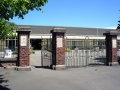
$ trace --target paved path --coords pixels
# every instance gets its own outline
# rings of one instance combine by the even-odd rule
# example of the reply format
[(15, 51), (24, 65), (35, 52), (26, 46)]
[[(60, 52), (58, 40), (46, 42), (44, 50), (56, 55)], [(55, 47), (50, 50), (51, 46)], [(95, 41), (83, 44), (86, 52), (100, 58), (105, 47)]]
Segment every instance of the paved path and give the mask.
[(108, 66), (100, 66), (102, 67), (98, 67), (80, 68), (70, 68), (62, 71), (58, 71), (46, 69), (40, 68), (32, 68), (32, 71), (26, 71), (28, 72), (22, 71), (4, 70), (0, 70), (0, 90), (37, 90), (120, 90), (120, 66), (106, 67)]
[[(39, 50), (34, 52), (36, 53), (35, 54), (31, 54), (30, 57), (30, 65), (34, 67), (37, 66), (50, 66), (50, 56), (49, 58), (50, 54), (48, 57), (44, 57), (44, 58), (45, 59), (41, 60), (41, 51)], [(43, 55), (47, 52), (45, 51), (43, 52), (42, 53)], [(46, 53), (49, 54), (49, 52)]]
[(30, 65), (33, 66), (41, 66), (41, 51), (35, 51), (35, 54), (31, 54), (30, 57)]

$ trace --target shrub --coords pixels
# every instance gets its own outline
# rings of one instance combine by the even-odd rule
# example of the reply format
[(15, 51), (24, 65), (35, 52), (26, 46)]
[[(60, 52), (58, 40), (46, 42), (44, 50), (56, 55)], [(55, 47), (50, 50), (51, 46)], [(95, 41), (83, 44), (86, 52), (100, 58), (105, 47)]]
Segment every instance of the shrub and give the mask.
[[(70, 52), (72, 50), (69, 48), (65, 48), (65, 52)], [(47, 51), (52, 52), (52, 49), (47, 49)]]
[(34, 52), (33, 47), (30, 47), (30, 54), (35, 54), (35, 50)]
[(47, 49), (47, 51), (52, 52), (52, 49)]
[(70, 52), (71, 51), (70, 48), (65, 48), (65, 52)]
[(13, 51), (12, 54), (17, 54), (18, 53), (17, 50), (15, 51)]

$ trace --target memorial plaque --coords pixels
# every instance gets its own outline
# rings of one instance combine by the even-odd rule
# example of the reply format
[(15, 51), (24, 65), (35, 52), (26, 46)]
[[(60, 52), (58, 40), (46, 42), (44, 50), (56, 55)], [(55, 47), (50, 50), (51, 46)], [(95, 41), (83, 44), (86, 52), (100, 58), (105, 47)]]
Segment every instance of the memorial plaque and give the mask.
[(57, 38), (57, 47), (63, 47), (62, 38)]
[(21, 37), (20, 41), (21, 39), (20, 45), (23, 46), (27, 46), (27, 36), (21, 36)]
[(116, 39), (113, 39), (112, 42), (112, 48), (116, 48)]

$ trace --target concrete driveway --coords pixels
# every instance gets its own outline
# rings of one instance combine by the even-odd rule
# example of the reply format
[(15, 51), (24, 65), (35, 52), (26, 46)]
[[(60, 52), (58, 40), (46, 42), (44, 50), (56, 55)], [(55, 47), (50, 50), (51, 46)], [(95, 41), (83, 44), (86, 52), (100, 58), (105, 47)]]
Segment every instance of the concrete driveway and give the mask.
[(41, 66), (41, 51), (40, 50), (36, 50), (35, 53), (36, 54), (31, 54), (30, 57), (30, 65), (33, 66)]
[[(40, 50), (36, 50), (35, 53), (36, 54), (31, 54), (30, 57), (30, 65), (33, 67), (38, 66), (36, 67), (41, 66), (50, 66), (50, 59), (51, 55), (48, 55), (51, 53), (47, 51), (42, 51), (42, 54)], [(41, 55), (45, 55), (47, 53), (48, 56), (43, 56), (45, 57), (41, 58)]]
[(104, 66), (101, 66), (99, 67), (78, 68), (69, 68), (65, 70), (61, 71), (57, 71), (53, 70), (40, 68), (36, 67), (37, 68), (32, 68), (32, 71), (22, 71), (6, 70), (0, 69), (0, 90), (120, 90), (120, 66), (114, 66), (110, 67)]
[[(113, 67), (107, 66), (101, 66), (76, 68), (67, 68), (66, 70), (58, 71), (47, 69), (39, 67), (40, 65), (41, 65), (40, 60), (40, 53), (38, 50), (35, 55), (33, 55), (29, 56), (33, 59), (29, 60), (31, 61), (32, 70), (30, 71), (17, 71), (0, 68), (0, 90), (120, 90), (120, 66), (111, 66)], [(37, 67), (34, 66), (39, 66)]]

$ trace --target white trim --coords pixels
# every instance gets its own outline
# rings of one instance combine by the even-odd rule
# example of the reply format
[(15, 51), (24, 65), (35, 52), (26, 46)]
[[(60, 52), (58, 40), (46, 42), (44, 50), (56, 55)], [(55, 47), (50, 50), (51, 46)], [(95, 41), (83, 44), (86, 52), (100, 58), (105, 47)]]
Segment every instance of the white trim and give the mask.
[[(43, 39), (41, 38), (48, 39), (52, 37), (53, 36), (47, 35), (46, 36), (40, 35), (30, 35), (30, 39)], [(65, 38), (70, 39), (85, 39), (86, 36), (65, 36)], [(97, 36), (99, 37), (95, 36), (88, 36), (90, 40), (91, 39), (105, 39), (105, 36)], [(117, 39), (120, 40), (120, 36), (118, 36)]]

